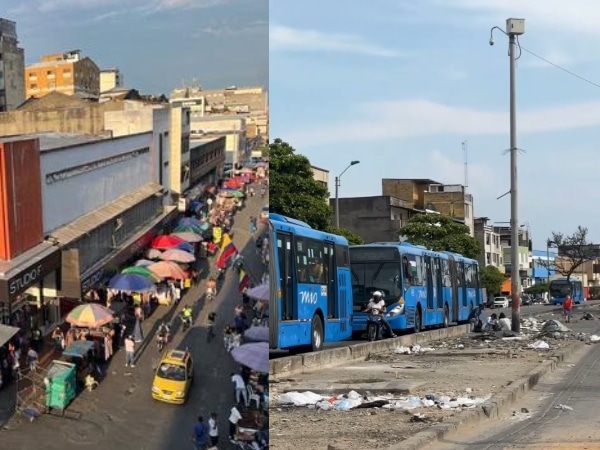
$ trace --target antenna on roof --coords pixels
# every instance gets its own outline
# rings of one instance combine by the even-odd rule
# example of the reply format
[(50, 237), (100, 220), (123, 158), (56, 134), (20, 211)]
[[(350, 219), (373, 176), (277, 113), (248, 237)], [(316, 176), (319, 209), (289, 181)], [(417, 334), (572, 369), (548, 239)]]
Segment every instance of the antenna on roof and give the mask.
[(465, 140), (462, 142), (462, 146), (464, 157), (464, 182), (465, 194), (468, 188), (468, 142), (469, 141)]

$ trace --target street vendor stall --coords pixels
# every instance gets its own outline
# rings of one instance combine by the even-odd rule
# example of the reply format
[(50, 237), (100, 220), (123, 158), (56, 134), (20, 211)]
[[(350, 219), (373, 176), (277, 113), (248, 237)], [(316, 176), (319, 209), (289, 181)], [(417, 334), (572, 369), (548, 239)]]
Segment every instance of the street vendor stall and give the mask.
[(76, 376), (77, 384), (81, 387), (85, 386), (85, 382), (86, 378), (91, 372), (90, 364), (93, 360), (92, 350), (94, 347), (94, 342), (85, 340), (79, 340), (74, 342), (65, 349), (62, 354), (63, 360), (74, 365), (76, 368)]
[(51, 363), (45, 380), (46, 386), (46, 407), (50, 409), (56, 409), (63, 412), (76, 396), (76, 364), (56, 360)]

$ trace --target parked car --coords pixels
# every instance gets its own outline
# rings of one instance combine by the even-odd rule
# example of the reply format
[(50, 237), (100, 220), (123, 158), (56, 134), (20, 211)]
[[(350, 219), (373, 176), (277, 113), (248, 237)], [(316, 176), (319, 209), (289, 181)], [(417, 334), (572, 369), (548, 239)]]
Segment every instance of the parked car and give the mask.
[(501, 296), (503, 297), (496, 297), (494, 298), (493, 307), (496, 308), (508, 308), (509, 304), (509, 300), (507, 297)]
[(169, 350), (161, 361), (155, 373), (152, 388), (152, 397), (157, 400), (168, 403), (177, 404), (183, 404), (187, 399), (188, 392), (191, 386), (193, 377), (193, 363), (191, 355), (187, 350)]

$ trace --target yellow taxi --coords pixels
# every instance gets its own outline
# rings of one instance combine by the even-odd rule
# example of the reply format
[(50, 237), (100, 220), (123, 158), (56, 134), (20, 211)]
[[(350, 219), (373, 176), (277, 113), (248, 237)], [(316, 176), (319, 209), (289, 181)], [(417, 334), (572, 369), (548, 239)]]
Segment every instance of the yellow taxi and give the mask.
[(152, 397), (157, 400), (174, 404), (183, 404), (187, 399), (187, 395), (191, 386), (193, 377), (193, 361), (190, 353), (185, 350), (169, 350), (161, 360), (155, 373), (152, 386)]

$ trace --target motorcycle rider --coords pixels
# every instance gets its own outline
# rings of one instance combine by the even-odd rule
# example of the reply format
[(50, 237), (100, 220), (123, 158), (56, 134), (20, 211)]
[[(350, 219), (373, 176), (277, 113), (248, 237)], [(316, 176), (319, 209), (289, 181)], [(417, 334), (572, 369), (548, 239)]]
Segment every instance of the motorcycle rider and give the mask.
[(191, 307), (192, 306), (186, 305), (183, 309), (181, 313), (183, 321), (189, 328), (192, 324), (192, 315), (193, 311)]
[(205, 293), (206, 295), (214, 298), (217, 294), (217, 280), (213, 277), (212, 276), (206, 281), (205, 286)]
[(364, 312), (369, 312), (375, 309), (379, 310), (381, 314), (381, 323), (389, 337), (392, 338), (397, 337), (393, 332), (389, 323), (385, 317), (386, 309), (385, 305), (385, 301), (383, 298), (383, 293), (379, 291), (374, 291), (372, 296)]
[(164, 347), (169, 341), (170, 333), (170, 327), (164, 322), (162, 322), (159, 327), (157, 331), (157, 343), (160, 347), (161, 343)]

